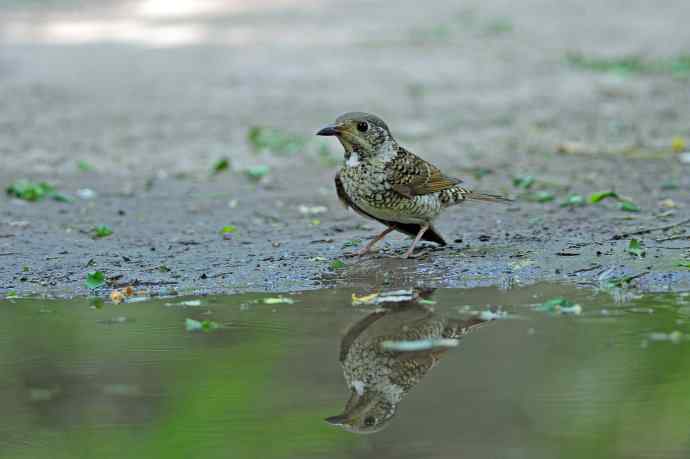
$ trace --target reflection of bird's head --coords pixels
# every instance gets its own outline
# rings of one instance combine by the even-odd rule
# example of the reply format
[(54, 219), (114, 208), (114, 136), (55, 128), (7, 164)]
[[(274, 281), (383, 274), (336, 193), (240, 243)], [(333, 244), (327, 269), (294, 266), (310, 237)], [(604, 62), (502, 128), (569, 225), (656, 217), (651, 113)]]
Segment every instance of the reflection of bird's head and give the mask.
[(391, 401), (383, 394), (377, 392), (369, 391), (361, 387), (352, 388), (352, 394), (343, 413), (329, 418), (325, 419), (329, 424), (339, 426), (346, 430), (354, 433), (367, 434), (377, 432), (385, 428), (396, 413), (397, 405)]
[(317, 132), (317, 135), (326, 136), (336, 136), (348, 153), (355, 151), (361, 156), (369, 156), (374, 155), (380, 151), (383, 145), (394, 141), (385, 122), (375, 115), (359, 112), (350, 112), (339, 116), (334, 123), (326, 126)]

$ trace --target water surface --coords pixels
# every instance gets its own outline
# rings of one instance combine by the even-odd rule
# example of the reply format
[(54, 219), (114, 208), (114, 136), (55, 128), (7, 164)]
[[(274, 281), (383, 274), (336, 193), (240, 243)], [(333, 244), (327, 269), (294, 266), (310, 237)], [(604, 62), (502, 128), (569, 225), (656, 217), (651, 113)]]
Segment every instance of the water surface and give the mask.
[[(508, 312), (508, 317), (479, 328), (461, 339), (460, 346), (444, 352), (434, 368), (424, 374), (402, 399), (392, 420), (379, 432), (361, 436), (323, 421), (342, 412), (350, 396), (339, 360), (341, 341), (352, 325), (375, 313), (382, 305), (351, 305), (353, 290), (328, 290), (287, 296), (294, 304), (264, 304), (259, 294), (201, 298), (198, 307), (191, 298), (170, 298), (93, 308), (86, 299), (69, 302), (27, 299), (0, 302), (0, 458), (300, 458), (317, 457), (340, 458), (494, 458), (686, 458), (690, 456), (690, 339), (690, 297), (657, 294), (617, 304), (607, 292), (596, 293), (552, 284), (512, 289), (437, 290), (429, 297), (436, 303), (423, 305), (435, 319), (465, 320), (489, 306)], [(559, 295), (582, 305), (582, 315), (568, 316), (536, 310), (535, 305)], [(223, 328), (190, 333), (184, 325), (187, 319), (214, 321)]]

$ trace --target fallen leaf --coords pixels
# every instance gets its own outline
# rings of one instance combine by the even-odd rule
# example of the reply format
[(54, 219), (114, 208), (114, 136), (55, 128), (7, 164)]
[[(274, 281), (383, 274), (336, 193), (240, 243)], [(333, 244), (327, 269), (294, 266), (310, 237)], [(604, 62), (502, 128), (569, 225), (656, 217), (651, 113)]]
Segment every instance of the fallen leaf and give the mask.
[(623, 201), (619, 203), (619, 209), (624, 211), (631, 212), (639, 212), (640, 210), (639, 206), (632, 202), (628, 201)]
[(304, 215), (315, 215), (327, 212), (328, 208), (324, 206), (312, 206), (300, 205), (298, 208), (299, 212)]
[(91, 289), (95, 289), (105, 284), (105, 276), (103, 272), (99, 271), (88, 272), (86, 279), (86, 283), (85, 284), (87, 288)]
[(439, 339), (426, 339), (420, 340), (398, 341), (387, 340), (381, 342), (380, 346), (385, 351), (410, 352), (440, 348), (449, 348), (458, 346), (460, 340), (452, 338), (443, 338)]
[(367, 304), (373, 304), (376, 299), (379, 295), (378, 293), (373, 293), (368, 295), (358, 296), (357, 295), (353, 293), (351, 299), (352, 297), (352, 305)]
[(270, 172), (269, 166), (265, 165), (256, 165), (258, 166), (253, 166), (249, 168), (245, 171), (246, 174), (250, 179), (258, 181), (265, 176)]
[(528, 200), (541, 203), (551, 202), (551, 201), (555, 200), (555, 196), (551, 192), (547, 191), (538, 191), (533, 193), (529, 193), (526, 197)]
[(113, 290), (110, 295), (111, 301), (116, 304), (119, 304), (125, 301), (125, 295), (119, 290)]
[(217, 174), (222, 172), (228, 170), (230, 166), (230, 161), (227, 157), (223, 157), (215, 162), (212, 167), (212, 172), (213, 174)]
[(519, 188), (528, 189), (534, 184), (535, 180), (535, 178), (531, 176), (524, 176), (522, 177), (517, 177), (513, 179), (513, 184), (514, 186)]
[(346, 266), (344, 262), (341, 260), (337, 259), (332, 262), (331, 261), (330, 268), (334, 270), (335, 270), (344, 268)]
[(77, 166), (81, 172), (89, 172), (94, 170), (94, 168), (91, 164), (84, 160), (78, 160), (77, 162)]
[(536, 309), (540, 311), (553, 312), (566, 315), (569, 314), (575, 315), (579, 315), (582, 313), (582, 309), (580, 305), (572, 302), (562, 297), (556, 297), (545, 302), (537, 306)]
[(561, 207), (574, 207), (583, 206), (585, 205), (585, 201), (584, 197), (578, 194), (572, 194), (568, 196), (568, 197), (562, 204), (561, 202)]
[(250, 128), (247, 137), (250, 144), (254, 149), (260, 152), (265, 150), (278, 155), (291, 155), (299, 152), (307, 145), (307, 138), (279, 130), (266, 127), (255, 126)]
[(678, 207), (676, 203), (672, 199), (668, 198), (659, 202), (659, 206), (663, 208), (674, 208)]
[(102, 238), (107, 237), (113, 234), (113, 231), (109, 226), (105, 225), (100, 225), (96, 227), (95, 227), (93, 231), (94, 237), (97, 238)]
[(78, 189), (76, 193), (78, 197), (82, 199), (87, 200), (95, 198), (97, 194), (94, 190), (87, 188), (81, 188), (83, 189)]
[(591, 203), (597, 203), (607, 198), (618, 198), (618, 194), (616, 192), (612, 191), (600, 191), (602, 192), (598, 192), (590, 194), (588, 201)]
[(274, 297), (264, 298), (261, 300), (263, 304), (273, 305), (278, 304), (294, 304), (295, 300), (292, 299), (287, 297), (281, 297)]
[(64, 202), (71, 202), (71, 198), (56, 191), (53, 186), (45, 182), (36, 183), (25, 179), (20, 179), (11, 184), (6, 190), (7, 194), (23, 200), (33, 202), (49, 197), (57, 201)]
[(687, 147), (687, 143), (686, 141), (683, 137), (677, 136), (672, 139), (671, 147), (673, 152), (678, 153), (684, 152)]
[(644, 257), (645, 255), (645, 250), (643, 249), (641, 244), (639, 240), (635, 239), (631, 239), (628, 246), (627, 251), (632, 254), (639, 257)]
[(187, 318), (185, 321), (185, 327), (188, 332), (192, 332), (199, 331), (209, 332), (223, 327), (216, 322), (208, 320), (198, 321), (193, 319)]

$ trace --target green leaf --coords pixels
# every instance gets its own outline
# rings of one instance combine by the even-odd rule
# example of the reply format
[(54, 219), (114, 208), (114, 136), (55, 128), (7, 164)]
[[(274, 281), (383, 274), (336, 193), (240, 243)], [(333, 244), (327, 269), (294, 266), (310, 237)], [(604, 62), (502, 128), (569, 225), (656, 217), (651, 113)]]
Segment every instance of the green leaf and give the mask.
[(605, 287), (610, 289), (619, 288), (627, 288), (631, 286), (632, 281), (640, 277), (642, 273), (640, 274), (631, 275), (618, 278), (612, 278), (605, 281)]
[(535, 178), (531, 176), (524, 176), (522, 177), (517, 177), (513, 179), (513, 184), (514, 186), (519, 188), (528, 189), (534, 184), (535, 180)]
[(33, 202), (49, 197), (57, 201), (64, 202), (72, 202), (71, 198), (63, 194), (56, 191), (53, 186), (45, 182), (36, 183), (25, 179), (20, 179), (11, 184), (6, 190), (6, 194), (28, 201)]
[(24, 200), (33, 202), (41, 199), (44, 197), (47, 190), (44, 186), (24, 179), (20, 179), (11, 184), (6, 190), (6, 193), (11, 196)]
[(436, 301), (425, 299), (422, 299), (418, 300), (419, 305), (420, 304), (431, 305), (436, 304)]
[(639, 257), (644, 257), (645, 255), (645, 251), (642, 246), (639, 240), (635, 239), (631, 239), (628, 246), (627, 250), (629, 253)]
[(57, 192), (52, 192), (47, 195), (49, 196), (54, 200), (60, 202), (69, 203), (73, 202), (73, 198), (70, 197), (64, 194)]
[(562, 297), (557, 297), (549, 300), (537, 306), (536, 309), (540, 311), (553, 312), (563, 314), (572, 314), (577, 315), (581, 314), (582, 310), (581, 306), (573, 302)]
[(292, 155), (297, 153), (305, 147), (307, 143), (307, 138), (293, 134), (278, 129), (255, 126), (250, 128), (247, 137), (248, 141), (253, 148), (258, 151), (265, 150), (278, 155)]
[(84, 160), (80, 160), (78, 161), (77, 162), (77, 166), (81, 172), (89, 172), (94, 170), (94, 168), (91, 164)]
[(263, 304), (273, 305), (276, 304), (293, 304), (296, 302), (292, 299), (287, 297), (281, 297), (274, 297), (264, 298), (261, 300)]
[(684, 261), (679, 261), (677, 265), (678, 267), (682, 267), (690, 269), (690, 262)]
[(223, 227), (220, 232), (222, 234), (228, 234), (235, 233), (236, 231), (236, 227), (232, 225), (227, 225)]
[(92, 308), (97, 309), (102, 309), (104, 306), (104, 302), (102, 298), (98, 297), (93, 297), (89, 298), (89, 303)]
[(102, 238), (107, 237), (113, 234), (113, 231), (109, 226), (105, 225), (98, 225), (94, 230), (94, 236), (97, 238)]
[(88, 272), (86, 279), (86, 287), (90, 289), (95, 289), (100, 287), (105, 284), (105, 276), (103, 272), (99, 271)]
[(469, 173), (470, 172), (474, 178), (478, 180), (481, 179), (486, 176), (495, 172), (491, 169), (480, 167), (475, 167), (477, 168), (470, 169)]
[(336, 270), (344, 268), (346, 266), (344, 262), (341, 260), (337, 259), (333, 261), (332, 261), (330, 265), (330, 268), (334, 270)]
[(185, 321), (185, 325), (186, 331), (191, 332), (199, 331), (210, 332), (222, 328), (222, 326), (216, 322), (208, 320), (198, 321), (193, 319), (187, 318)]
[(258, 166), (253, 166), (249, 168), (245, 171), (246, 174), (250, 179), (258, 181), (259, 180), (270, 172), (269, 166), (265, 165), (256, 165)]
[(212, 172), (213, 174), (217, 174), (222, 172), (228, 170), (230, 166), (230, 161), (227, 157), (223, 157), (215, 162), (212, 167)]
[(640, 211), (640, 207), (634, 203), (629, 201), (623, 201), (619, 203), (619, 209), (624, 211), (631, 212), (638, 212)]
[(676, 190), (680, 187), (679, 186), (678, 182), (673, 180), (667, 180), (660, 185), (661, 190)]
[(542, 203), (550, 202), (555, 200), (555, 196), (551, 192), (545, 191), (539, 191), (530, 193), (525, 197), (530, 201)]
[(597, 203), (607, 198), (618, 198), (618, 194), (616, 192), (612, 191), (600, 191), (602, 192), (593, 193), (589, 195), (588, 201), (591, 203)]
[(568, 198), (564, 201), (566, 202), (561, 203), (561, 207), (574, 207), (583, 206), (585, 205), (585, 201), (584, 197), (578, 194), (572, 194), (568, 196)]

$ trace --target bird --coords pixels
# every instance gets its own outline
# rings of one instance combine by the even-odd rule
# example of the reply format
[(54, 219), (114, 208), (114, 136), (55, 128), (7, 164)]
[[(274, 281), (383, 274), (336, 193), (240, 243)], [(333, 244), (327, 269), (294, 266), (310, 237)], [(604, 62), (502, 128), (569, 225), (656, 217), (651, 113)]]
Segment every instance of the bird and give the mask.
[(360, 215), (381, 222), (386, 228), (355, 254), (361, 256), (370, 252), (373, 246), (392, 231), (398, 231), (415, 238), (402, 258), (415, 257), (414, 248), (420, 240), (430, 241), (443, 246), (447, 243), (433, 225), (434, 220), (448, 207), (467, 201), (480, 201), (496, 203), (505, 203), (513, 201), (500, 195), (476, 192), (461, 186), (462, 180), (445, 174), (437, 167), (399, 145), (391, 133), (386, 123), (378, 116), (362, 112), (348, 112), (337, 117), (336, 121), (320, 129), (316, 134), (320, 136), (336, 136), (344, 149), (344, 165), (335, 175), (335, 186), (338, 197), (345, 207), (351, 208)]
[[(388, 426), (397, 412), (398, 405), (407, 393), (422, 380), (431, 368), (435, 366), (450, 347), (441, 345), (423, 346), (423, 344), (454, 340), (458, 340), (488, 321), (478, 317), (455, 319), (438, 314), (418, 300), (428, 298), (432, 290), (417, 292), (411, 299), (396, 303), (379, 303), (380, 308), (366, 316), (351, 326), (341, 340), (339, 358), (345, 381), (351, 392), (342, 414), (325, 418), (325, 422), (354, 433), (365, 434), (378, 432)], [(412, 350), (387, 350), (385, 343), (407, 343), (422, 346)]]

